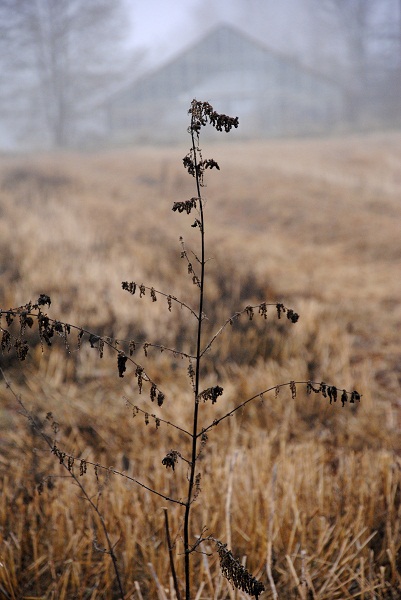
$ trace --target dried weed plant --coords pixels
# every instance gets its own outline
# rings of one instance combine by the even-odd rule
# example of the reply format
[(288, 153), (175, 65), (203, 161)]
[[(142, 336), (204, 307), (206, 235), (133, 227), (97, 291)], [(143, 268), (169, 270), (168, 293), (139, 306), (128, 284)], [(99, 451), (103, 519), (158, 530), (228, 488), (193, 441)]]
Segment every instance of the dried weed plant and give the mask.
[[(127, 474), (127, 469), (119, 469), (85, 457), (64, 447), (58, 436), (61, 427), (51, 411), (41, 420), (30, 412), (2, 369), (3, 376), (22, 413), (77, 486), (81, 496), (91, 507), (97, 522), (93, 527), (93, 550), (110, 556), (115, 579), (109, 590), (110, 597), (128, 598), (134, 592), (125, 590), (123, 575), (120, 571), (118, 553), (112, 539), (115, 533), (106, 522), (100, 503), (103, 478), (117, 476), (140, 487), (157, 499), (180, 509), (182, 522), (173, 540), (170, 533), (168, 510), (164, 508), (165, 526), (172, 583), (177, 600), (193, 598), (193, 570), (199, 566), (199, 557), (207, 573), (212, 544), (219, 555), (221, 572), (237, 589), (258, 599), (269, 584), (273, 597), (278, 597), (272, 569), (272, 528), (269, 537), (265, 584), (259, 578), (263, 568), (255, 569), (255, 576), (235, 556), (227, 544), (214, 537), (213, 524), (203, 522), (197, 508), (200, 504), (205, 477), (202, 471), (202, 462), (216, 428), (251, 404), (262, 403), (269, 394), (276, 398), (288, 389), (288, 399), (295, 400), (299, 391), (309, 396), (319, 395), (330, 404), (352, 405), (360, 401), (360, 394), (355, 390), (349, 391), (323, 381), (304, 380), (269, 383), (221, 414), (209, 417), (224, 393), (215, 368), (215, 381), (206, 367), (212, 350), (230, 327), (240, 320), (268, 322), (268, 311), (275, 311), (278, 319), (287, 318), (289, 328), (299, 320), (299, 314), (279, 301), (264, 300), (241, 307), (226, 317), (214, 333), (204, 332), (208, 317), (205, 311), (205, 299), (207, 295), (207, 268), (210, 260), (206, 253), (204, 180), (207, 170), (221, 169), (215, 159), (204, 159), (200, 145), (201, 130), (208, 125), (227, 133), (238, 126), (238, 119), (217, 113), (209, 103), (193, 100), (189, 111), (191, 146), (183, 161), (184, 167), (195, 183), (195, 195), (189, 199), (174, 202), (172, 210), (178, 214), (191, 217), (191, 227), (200, 235), (198, 248), (188, 248), (184, 240), (180, 237), (181, 253), (190, 280), (196, 291), (197, 303), (195, 307), (171, 293), (161, 291), (150, 285), (127, 281), (122, 282), (122, 290), (152, 303), (165, 302), (167, 311), (173, 314), (173, 306), (179, 308), (193, 325), (191, 339), (184, 340), (183, 348), (176, 348), (157, 342), (130, 339), (122, 340), (92, 332), (85, 328), (49, 317), (45, 309), (51, 305), (51, 298), (43, 292), (36, 301), (12, 309), (1, 309), (1, 347), (3, 354), (15, 353), (19, 361), (24, 361), (34, 342), (32, 332), (36, 325), (42, 351), (53, 344), (55, 339), (61, 338), (67, 352), (82, 348), (84, 342), (102, 358), (107, 348), (115, 354), (119, 378), (135, 377), (138, 395), (147, 394), (148, 401), (140, 404), (127, 397), (126, 402), (135, 417), (140, 417), (146, 426), (173, 431), (165, 439), (178, 444), (166, 450), (159, 463), (172, 473), (167, 487), (158, 487), (152, 483), (152, 473)], [(175, 403), (175, 398), (163, 389), (162, 374), (151, 375), (137, 356), (141, 350), (145, 359), (154, 351), (169, 356), (175, 361), (185, 361), (190, 393), (186, 395), (191, 414), (184, 425), (174, 417), (174, 405), (170, 410), (174, 418), (163, 417), (164, 406)], [(301, 551), (302, 578), (298, 577), (290, 552), (295, 539), (288, 539), (288, 568), (301, 598), (315, 597), (310, 569), (316, 568), (310, 562), (305, 550)], [(320, 533), (322, 556), (330, 542), (330, 526), (326, 523)], [(183, 579), (177, 573), (173, 549), (182, 546)], [(38, 493), (45, 493), (45, 486), (52, 487), (53, 476), (45, 475), (37, 482)], [(91, 471), (96, 483), (94, 492), (92, 483), (84, 484)], [(67, 580), (59, 597), (64, 597), (69, 584)], [(159, 598), (164, 597), (162, 587), (157, 583)], [(230, 494), (227, 495), (227, 516), (230, 512)], [(272, 508), (277, 503), (272, 486)], [(97, 530), (101, 532), (104, 546), (98, 540)], [(71, 578), (79, 579), (79, 573), (74, 573)], [(141, 597), (140, 587), (136, 586), (137, 594)], [(343, 543), (341, 552), (348, 550)], [(158, 468), (151, 465), (152, 472)]]

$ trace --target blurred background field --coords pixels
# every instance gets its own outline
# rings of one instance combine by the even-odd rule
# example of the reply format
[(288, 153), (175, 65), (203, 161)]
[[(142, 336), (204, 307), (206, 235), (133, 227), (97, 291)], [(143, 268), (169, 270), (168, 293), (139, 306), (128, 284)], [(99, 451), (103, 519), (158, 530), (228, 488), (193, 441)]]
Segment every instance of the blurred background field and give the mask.
[[(273, 306), (266, 321), (257, 314), (251, 322), (245, 316), (225, 330), (205, 358), (202, 387), (221, 385), (225, 392), (214, 406), (201, 406), (204, 427), (254, 393), (291, 380), (323, 381), (363, 394), (360, 404), (341, 406), (318, 396), (307, 396), (300, 386), (295, 400), (286, 389), (256, 401), (210, 432), (202, 461), (202, 491), (195, 505), (197, 536), (205, 525), (208, 533), (222, 540), (266, 586), (265, 598), (399, 598), (401, 586), (400, 528), (401, 328), (401, 134), (388, 132), (344, 137), (206, 144), (203, 155), (217, 159), (222, 171), (206, 173), (207, 297), (205, 343), (228, 317), (252, 302), (282, 302), (301, 314), (297, 325), (278, 319)], [(172, 204), (196, 195), (193, 182), (181, 165), (190, 138), (178, 146), (141, 147), (82, 154), (65, 152), (31, 155), (2, 155), (0, 161), (0, 306), (5, 309), (22, 305), (44, 293), (53, 299), (48, 315), (109, 337), (139, 341), (134, 358), (143, 365), (167, 396), (161, 410), (150, 403), (147, 389), (140, 396), (132, 368), (119, 379), (115, 354), (106, 351), (102, 360), (86, 340), (79, 351), (72, 338), (68, 352), (60, 339), (51, 349), (37, 345), (20, 365), (12, 352), (0, 355), (0, 362), (15, 390), (40, 422), (51, 412), (59, 424), (58, 443), (67, 452), (123, 471), (179, 499), (185, 495), (186, 469), (182, 462), (174, 474), (165, 470), (160, 461), (172, 447), (188, 455), (187, 441), (173, 429), (132, 417), (132, 403), (182, 427), (191, 427), (191, 389), (185, 360), (151, 350), (147, 359), (140, 344), (148, 341), (191, 352), (195, 325), (181, 308), (130, 295), (121, 289), (122, 280), (146, 284), (196, 306), (196, 292), (181, 256), (180, 234), (187, 250), (197, 249), (197, 230), (190, 227), (194, 217), (172, 212)], [(1, 411), (0, 592), (7, 598), (117, 598), (110, 557), (96, 550), (93, 541), (105, 546), (95, 516), (44, 444), (31, 430), (3, 381), (0, 386)], [(107, 472), (96, 478), (89, 468), (83, 482), (95, 493), (113, 539), (128, 598), (173, 598), (163, 526), (163, 501)], [(220, 576), (216, 557), (206, 545), (193, 572), (194, 598), (243, 598)], [(169, 512), (179, 571), (182, 579), (182, 509), (172, 505)], [(38, 484), (50, 474), (49, 484), (39, 496)]]

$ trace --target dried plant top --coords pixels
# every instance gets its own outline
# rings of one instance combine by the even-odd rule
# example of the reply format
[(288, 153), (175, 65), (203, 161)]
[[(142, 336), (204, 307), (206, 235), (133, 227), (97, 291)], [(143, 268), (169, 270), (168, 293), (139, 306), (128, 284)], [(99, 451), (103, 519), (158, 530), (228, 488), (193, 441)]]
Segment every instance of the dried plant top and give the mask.
[(230, 132), (233, 127), (238, 129), (239, 123), (238, 117), (231, 117), (221, 113), (217, 113), (210, 104), (209, 102), (200, 102), (195, 99), (191, 102), (191, 106), (188, 112), (191, 116), (191, 123), (188, 130), (191, 134), (194, 133), (199, 134), (202, 126), (203, 128), (208, 122), (219, 131)]

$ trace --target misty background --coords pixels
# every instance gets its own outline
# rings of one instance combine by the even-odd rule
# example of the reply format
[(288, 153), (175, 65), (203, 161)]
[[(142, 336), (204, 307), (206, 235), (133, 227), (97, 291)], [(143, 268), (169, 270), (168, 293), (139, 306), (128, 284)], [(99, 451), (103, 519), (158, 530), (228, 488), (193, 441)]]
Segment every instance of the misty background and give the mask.
[[(237, 0), (177, 0), (173, 3), (164, 1), (106, 0), (0, 0), (0, 150), (68, 148), (86, 148), (116, 142), (105, 125), (106, 108), (112, 98), (135, 86), (135, 82), (182, 53), (213, 28), (221, 24), (232, 25), (259, 43), (336, 83), (345, 92), (344, 131), (400, 128), (401, 122), (401, 0)], [(198, 98), (212, 102), (214, 98)]]

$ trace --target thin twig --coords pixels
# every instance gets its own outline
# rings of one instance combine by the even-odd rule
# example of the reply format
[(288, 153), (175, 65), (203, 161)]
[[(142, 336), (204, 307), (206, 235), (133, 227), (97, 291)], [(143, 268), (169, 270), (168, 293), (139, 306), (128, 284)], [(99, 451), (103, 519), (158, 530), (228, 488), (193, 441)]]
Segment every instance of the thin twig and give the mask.
[(158, 417), (154, 415), (149, 414), (149, 411), (146, 411), (134, 404), (132, 402), (128, 397), (124, 396), (123, 395), (123, 400), (124, 400), (128, 403), (137, 411), (142, 413), (143, 414), (148, 414), (148, 416), (154, 417), (156, 420), (157, 418), (160, 423), (163, 423), (176, 429), (189, 436), (192, 436), (192, 434), (186, 430), (175, 424), (171, 422)]
[(125, 473), (118, 470), (113, 467), (108, 467), (91, 461), (86, 459), (80, 458), (75, 457), (59, 450), (57, 447), (53, 446), (52, 451), (58, 456), (63, 455), (64, 458), (69, 458), (75, 461), (80, 461), (88, 465), (92, 466), (96, 469), (100, 469), (109, 473), (123, 477), (128, 480), (136, 484), (150, 492), (160, 497), (169, 502), (178, 504), (182, 506), (186, 506), (186, 503), (180, 500), (175, 499), (165, 495), (150, 487), (135, 478), (130, 476)]
[(165, 520), (165, 526), (168, 548), (170, 564), (170, 567), (172, 574), (174, 585), (175, 592), (177, 597), (177, 600), (181, 600), (181, 596), (180, 594), (177, 576), (175, 568), (173, 552), (172, 553), (173, 547), (171, 540), (169, 528), (168, 514), (168, 510), (165, 506), (163, 508)]
[(160, 291), (152, 287), (146, 286), (142, 284), (141, 286), (137, 285), (138, 289), (141, 287), (151, 292), (152, 293), (158, 294), (163, 296), (169, 300), (173, 301), (183, 307), (190, 311), (197, 319), (199, 317), (198, 316), (195, 310), (194, 310), (188, 305), (184, 302), (180, 300), (176, 297), (166, 293)]
[[(64, 459), (70, 459), (75, 462), (80, 462), (92, 466), (97, 470), (98, 469), (121, 476), (169, 502), (178, 504), (182, 506), (186, 506), (186, 503), (180, 500), (169, 497), (148, 486), (135, 478), (130, 476), (125, 473), (118, 470), (113, 467), (108, 467), (92, 461), (74, 456), (59, 450), (52, 442), (49, 436), (40, 430), (29, 412), (22, 403), (21, 399), (14, 391), (10, 385), (2, 369), (0, 367), (0, 371), (5, 381), (6, 385), (22, 408), (24, 416), (30, 421), (52, 451), (60, 460), (60, 463), (68, 470), (68, 465), (64, 464), (64, 463)], [(75, 478), (76, 477), (71, 470), (68, 472)]]
[[(250, 309), (258, 309), (262, 306), (266, 307), (271, 306), (277, 307), (277, 303), (262, 302), (256, 305), (249, 305), (243, 309), (235, 313), (224, 322), (223, 324), (206, 345), (202, 351), (200, 356), (203, 356), (210, 348), (214, 342), (228, 325), (231, 324)], [(284, 309), (288, 310), (285, 306)]]
[(146, 348), (155, 348), (163, 352), (165, 351), (171, 353), (176, 356), (180, 356), (184, 358), (187, 358), (194, 359), (197, 357), (195, 356), (173, 348), (167, 347), (161, 344), (157, 344), (146, 342)]

